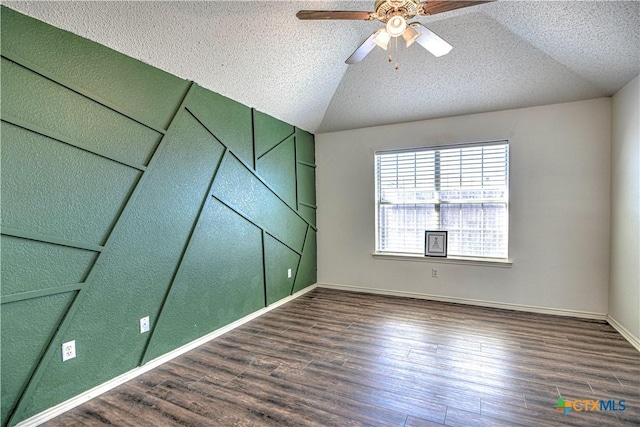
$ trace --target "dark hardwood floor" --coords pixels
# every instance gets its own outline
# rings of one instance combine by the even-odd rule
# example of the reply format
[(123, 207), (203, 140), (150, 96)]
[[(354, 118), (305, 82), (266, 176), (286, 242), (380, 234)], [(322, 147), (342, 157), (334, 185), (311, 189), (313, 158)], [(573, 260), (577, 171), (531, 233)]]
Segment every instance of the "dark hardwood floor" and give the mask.
[[(317, 426), (518, 426), (597, 426), (640, 425), (640, 353), (610, 326), (603, 322), (419, 300), (339, 291), (319, 288), (44, 424), (48, 426), (108, 425), (127, 426), (251, 426), (274, 425)], [(566, 414), (554, 408), (560, 396), (569, 402), (579, 400), (614, 400), (617, 410), (624, 399), (625, 411), (570, 411)]]

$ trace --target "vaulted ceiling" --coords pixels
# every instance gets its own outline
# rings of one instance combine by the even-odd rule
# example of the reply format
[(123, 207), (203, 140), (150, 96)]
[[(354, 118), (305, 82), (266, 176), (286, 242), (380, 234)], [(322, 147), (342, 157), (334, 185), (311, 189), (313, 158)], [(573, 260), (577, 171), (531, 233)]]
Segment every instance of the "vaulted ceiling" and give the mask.
[(407, 49), (399, 42), (393, 64), (388, 62), (388, 53), (377, 47), (360, 63), (347, 66), (344, 61), (374, 31), (383, 25), (377, 21), (300, 21), (294, 15), (301, 9), (373, 11), (374, 1), (208, 1), (48, 2), (2, 1), (9, 7), (112, 48), (314, 133), (326, 132), (417, 120), (610, 96), (640, 73), (640, 1), (498, 1), (416, 19), (454, 46), (448, 55), (436, 58), (416, 43)]

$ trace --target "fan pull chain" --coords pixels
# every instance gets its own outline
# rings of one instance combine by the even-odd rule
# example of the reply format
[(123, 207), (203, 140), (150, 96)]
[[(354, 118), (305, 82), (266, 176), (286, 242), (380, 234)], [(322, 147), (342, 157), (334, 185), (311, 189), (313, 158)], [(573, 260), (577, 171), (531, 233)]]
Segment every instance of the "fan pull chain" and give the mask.
[(395, 40), (396, 59), (395, 70), (397, 71), (399, 67), (398, 59), (399, 55), (398, 42), (398, 37), (396, 37)]

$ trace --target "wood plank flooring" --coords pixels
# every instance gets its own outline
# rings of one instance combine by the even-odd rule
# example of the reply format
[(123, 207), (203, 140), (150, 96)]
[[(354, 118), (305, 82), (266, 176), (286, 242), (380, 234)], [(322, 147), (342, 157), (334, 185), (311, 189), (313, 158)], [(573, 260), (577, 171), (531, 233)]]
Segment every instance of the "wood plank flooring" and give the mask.
[[(317, 288), (313, 291), (48, 422), (46, 426), (270, 426), (518, 426), (640, 426), (640, 354), (610, 326), (604, 322)], [(625, 411), (570, 411), (566, 414), (554, 408), (560, 396), (566, 401), (604, 399), (625, 402)]]

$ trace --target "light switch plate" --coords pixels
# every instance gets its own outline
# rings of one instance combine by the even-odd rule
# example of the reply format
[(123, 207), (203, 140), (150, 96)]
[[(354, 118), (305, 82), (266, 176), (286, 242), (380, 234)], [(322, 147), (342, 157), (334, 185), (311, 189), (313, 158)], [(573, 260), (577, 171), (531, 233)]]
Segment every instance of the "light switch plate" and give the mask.
[(292, 270), (290, 267), (288, 270), (288, 278), (291, 278), (292, 276)]

